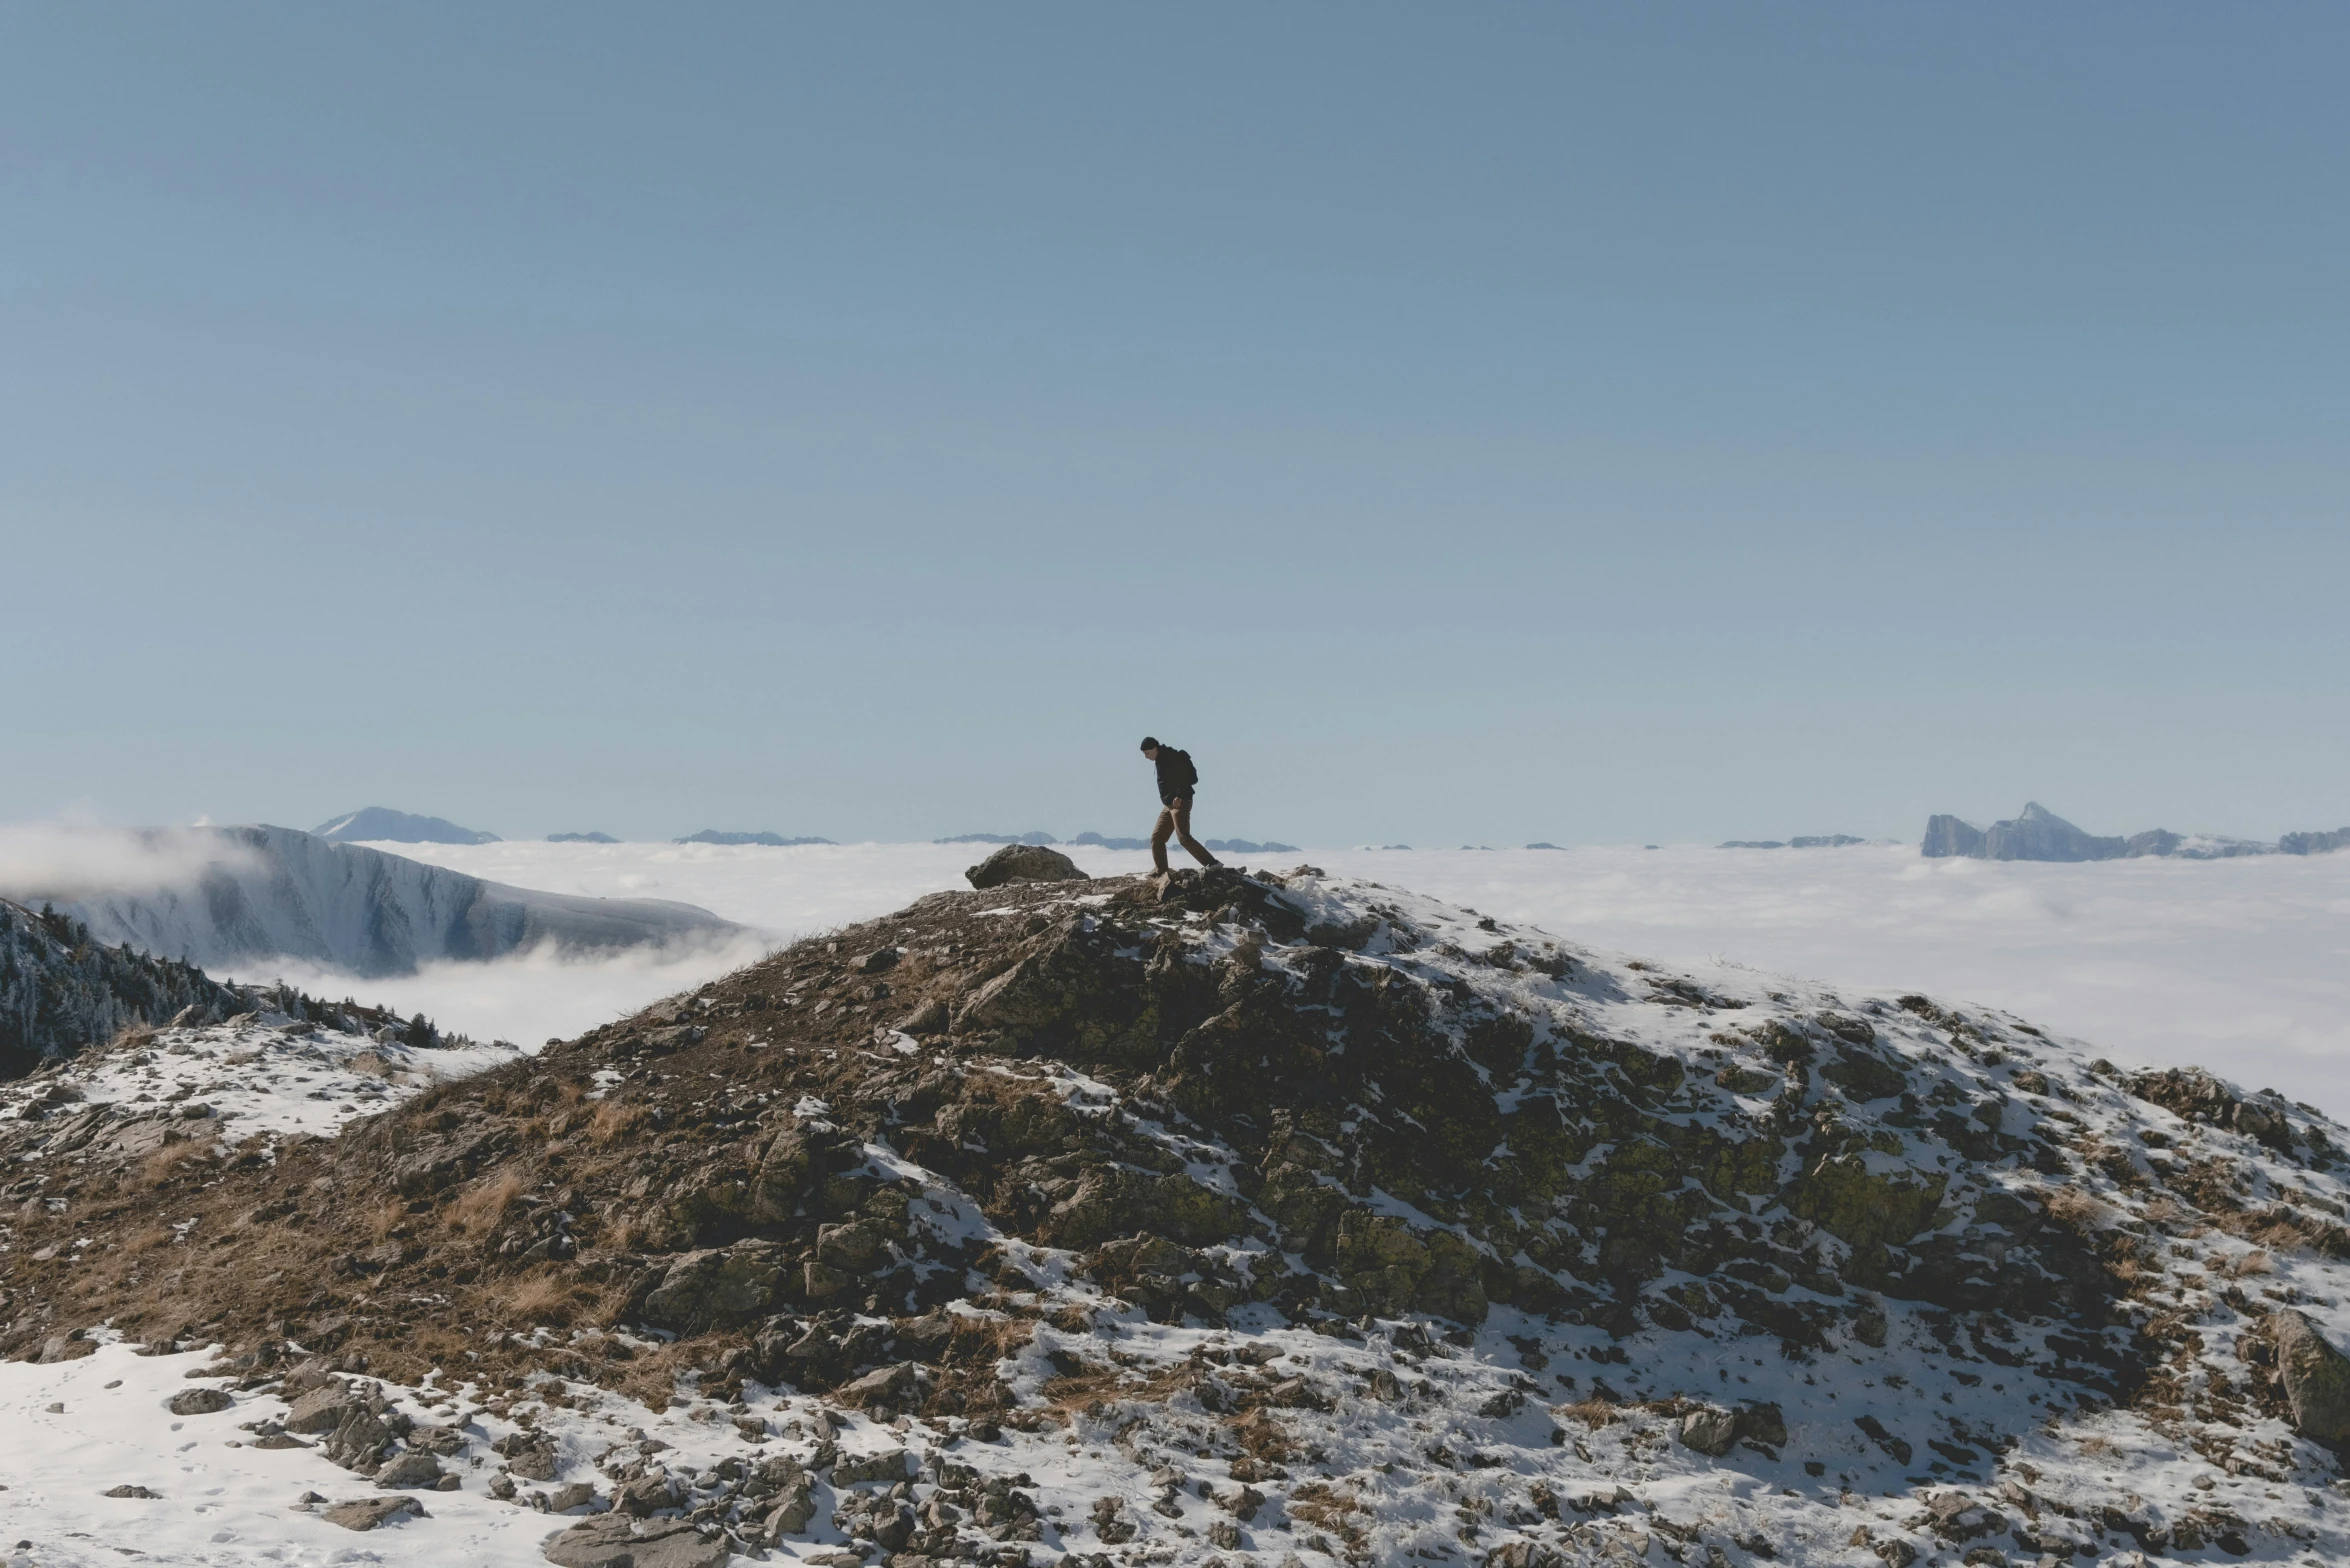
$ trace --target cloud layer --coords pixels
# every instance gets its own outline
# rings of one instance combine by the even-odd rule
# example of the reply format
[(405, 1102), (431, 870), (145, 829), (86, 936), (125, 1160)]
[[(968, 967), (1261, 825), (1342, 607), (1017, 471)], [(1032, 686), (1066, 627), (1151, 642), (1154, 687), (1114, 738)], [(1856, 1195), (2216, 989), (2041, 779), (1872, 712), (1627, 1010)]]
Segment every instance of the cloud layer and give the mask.
[[(1915, 991), (2007, 1008), (2125, 1062), (2198, 1065), (2350, 1113), (2350, 854), (2193, 863), (2152, 860), (2082, 865), (1921, 860), (1913, 847), (1870, 846), (1818, 851), (1590, 848), (1559, 852), (1323, 851), (1279, 858), (1413, 888), (1591, 945), (1668, 960), (1719, 958), (1866, 991)], [(399, 981), (360, 981), (315, 968), (277, 967), (267, 976), (427, 1013), (451, 1029), (535, 1047), (704, 982), (783, 942), (897, 909), (927, 891), (960, 886), (969, 846), (870, 844), (785, 849), (702, 845), (509, 843), (478, 846), (382, 846), (421, 860), (532, 888), (596, 895), (684, 899), (756, 928), (759, 935), (711, 953), (629, 952), (598, 961), (570, 961), (542, 951), (490, 964), (442, 963)], [(0, 876), (42, 866), (63, 877), (190, 875), (185, 845), (169, 837), (49, 827), (0, 829)], [(1078, 864), (1098, 875), (1146, 869), (1141, 854), (1077, 849)]]
[(121, 829), (63, 821), (0, 823), (0, 895), (16, 900), (75, 899), (106, 892), (143, 894), (192, 886), (208, 864), (246, 865), (251, 857), (242, 847), (200, 828)]

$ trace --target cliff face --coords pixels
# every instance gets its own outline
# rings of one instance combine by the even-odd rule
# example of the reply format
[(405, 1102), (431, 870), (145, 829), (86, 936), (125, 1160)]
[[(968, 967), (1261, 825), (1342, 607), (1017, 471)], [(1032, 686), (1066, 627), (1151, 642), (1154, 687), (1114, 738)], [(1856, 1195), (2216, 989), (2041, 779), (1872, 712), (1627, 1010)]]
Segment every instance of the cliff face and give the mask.
[[(0, 1128), (25, 1204), (8, 1217), (12, 1300), (0, 1352), (68, 1354), (85, 1317), (149, 1339), (205, 1322), (265, 1415), (291, 1341), (409, 1385), (454, 1367), (483, 1424), (413, 1439), (355, 1421), (315, 1463), (438, 1475), (429, 1457), (493, 1441), (516, 1475), (597, 1483), (750, 1551), (793, 1538), (1000, 1563), (1025, 1540), (1066, 1552), (1135, 1543), (1155, 1562), (1204, 1563), (1219, 1549), (1371, 1564), (1454, 1550), (1500, 1568), (1642, 1555), (1827, 1564), (1964, 1547), (2073, 1558), (2141, 1545), (2288, 1561), (2350, 1540), (2305, 1490), (2334, 1472), (2306, 1363), (2350, 1328), (2345, 1133), (2312, 1109), (2194, 1072), (2130, 1075), (2013, 1019), (1908, 996), (1851, 995), (1725, 965), (1678, 970), (1591, 951), (1390, 888), (1299, 872), (1032, 884), (932, 895), (894, 916), (802, 944), (700, 991), (316, 1139), (225, 1136), (175, 1169), (121, 1167), (46, 1122)], [(678, 1398), (751, 1435), (756, 1459), (680, 1475), (612, 1439)], [(142, 1231), (159, 1203), (214, 1243), (181, 1249)], [(990, 1514), (988, 1475), (1038, 1492)], [(887, 1494), (917, 1467), (936, 1493)]]
[(1953, 815), (1937, 814), (1930, 817), (1921, 846), (1922, 856), (1929, 858), (1983, 858), (1985, 837), (1984, 832)]
[(59, 910), (86, 924), (97, 940), (186, 958), (204, 968), (249, 966), (283, 954), (369, 977), (405, 973), (430, 960), (486, 960), (543, 943), (581, 951), (716, 940), (740, 929), (695, 906), (667, 901), (588, 898), (514, 888), (350, 844), (334, 844), (300, 831), (264, 826), (179, 831), (172, 841), (183, 851), (190, 840), (215, 846), (217, 853), (192, 881), (161, 888), (58, 896), (43, 888), (0, 890), (34, 903), (51, 898)]

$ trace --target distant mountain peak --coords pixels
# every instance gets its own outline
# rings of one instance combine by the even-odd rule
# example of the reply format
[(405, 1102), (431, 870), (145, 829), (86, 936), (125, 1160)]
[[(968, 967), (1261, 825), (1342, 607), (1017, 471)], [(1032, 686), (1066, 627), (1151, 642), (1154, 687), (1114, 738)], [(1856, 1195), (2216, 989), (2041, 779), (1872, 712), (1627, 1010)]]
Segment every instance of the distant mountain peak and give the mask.
[(786, 837), (770, 831), (731, 831), (707, 829), (673, 840), (677, 844), (754, 845), (774, 847), (790, 847), (812, 845), (832, 845), (835, 841), (820, 837)]
[(946, 845), (969, 844), (1051, 846), (1059, 842), (1053, 835), (1039, 830), (1015, 835), (979, 832), (932, 840), (935, 844)]
[(314, 836), (334, 842), (367, 842), (434, 843), (467, 845), (501, 842), (497, 834), (468, 829), (442, 818), (418, 815), (379, 806), (371, 806), (334, 818), (312, 830)]
[(2326, 853), (2350, 846), (2350, 827), (2335, 833), (2294, 832), (2270, 843), (2206, 834), (2183, 835), (2159, 827), (2124, 837), (2092, 835), (2037, 802), (2029, 802), (2016, 817), (1995, 822), (1985, 830), (1949, 814), (1930, 816), (1920, 850), (1924, 857), (2073, 862), (2150, 857), (2201, 860), (2272, 854), (2304, 855)]

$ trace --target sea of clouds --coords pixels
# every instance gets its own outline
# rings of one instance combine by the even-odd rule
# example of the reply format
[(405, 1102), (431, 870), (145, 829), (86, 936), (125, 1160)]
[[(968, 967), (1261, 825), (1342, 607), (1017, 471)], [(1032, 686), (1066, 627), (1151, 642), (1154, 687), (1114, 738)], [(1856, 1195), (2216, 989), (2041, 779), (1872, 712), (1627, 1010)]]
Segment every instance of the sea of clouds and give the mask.
[[(2147, 859), (2077, 865), (1922, 859), (1913, 846), (1868, 845), (1816, 850), (1588, 847), (1560, 851), (1318, 850), (1270, 858), (1415, 889), (1584, 944), (1665, 961), (1715, 959), (1828, 981), (1855, 994), (1915, 992), (2007, 1009), (2129, 1064), (2195, 1065), (2350, 1116), (2350, 853), (2193, 862)], [(792, 847), (514, 842), (473, 846), (380, 844), (373, 847), (519, 886), (569, 893), (683, 899), (751, 928), (743, 938), (718, 948), (631, 951), (588, 960), (542, 951), (487, 964), (437, 963), (407, 977), (363, 980), (307, 965), (278, 964), (233, 978), (291, 981), (313, 992), (385, 1003), (475, 1037), (538, 1046), (694, 988), (786, 942), (898, 909), (926, 892), (957, 886), (985, 845), (879, 844)], [(206, 845), (170, 830), (136, 834), (82, 824), (0, 825), (0, 886), (157, 887), (193, 876)], [(1095, 875), (1148, 870), (1145, 853), (1076, 848), (1072, 858)]]
[(249, 852), (199, 828), (122, 829), (84, 820), (59, 819), (0, 823), (0, 890), (15, 899), (72, 899), (107, 893), (145, 894), (192, 885), (208, 864), (243, 865)]

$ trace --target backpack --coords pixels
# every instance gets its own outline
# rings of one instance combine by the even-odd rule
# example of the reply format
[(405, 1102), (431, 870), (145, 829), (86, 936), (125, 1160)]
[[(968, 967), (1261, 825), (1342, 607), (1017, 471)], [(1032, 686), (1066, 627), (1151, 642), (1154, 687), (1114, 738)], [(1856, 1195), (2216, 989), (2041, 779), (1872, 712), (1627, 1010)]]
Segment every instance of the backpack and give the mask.
[(1169, 748), (1177, 765), (1177, 771), (1184, 781), (1182, 787), (1184, 791), (1195, 788), (1199, 781), (1199, 773), (1188, 752), (1179, 748)]

